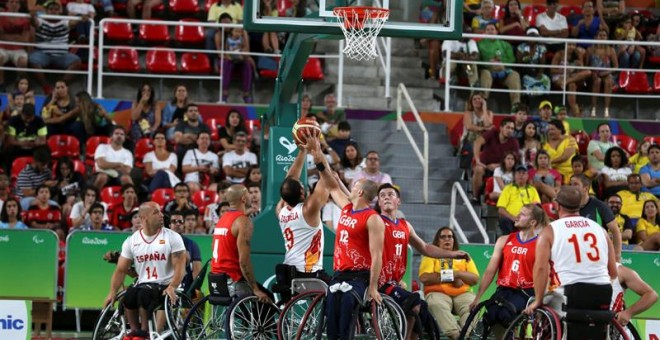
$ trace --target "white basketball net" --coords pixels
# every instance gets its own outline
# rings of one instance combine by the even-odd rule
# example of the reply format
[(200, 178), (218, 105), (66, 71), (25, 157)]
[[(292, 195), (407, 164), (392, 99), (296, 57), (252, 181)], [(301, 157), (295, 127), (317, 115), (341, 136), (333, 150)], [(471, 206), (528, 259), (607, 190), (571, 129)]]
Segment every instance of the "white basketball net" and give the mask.
[(337, 7), (333, 11), (339, 22), (341, 28), (345, 36), (345, 48), (342, 50), (347, 57), (356, 60), (374, 60), (378, 55), (376, 47), (376, 39), (379, 33), (389, 16), (389, 10), (381, 8), (349, 7)]

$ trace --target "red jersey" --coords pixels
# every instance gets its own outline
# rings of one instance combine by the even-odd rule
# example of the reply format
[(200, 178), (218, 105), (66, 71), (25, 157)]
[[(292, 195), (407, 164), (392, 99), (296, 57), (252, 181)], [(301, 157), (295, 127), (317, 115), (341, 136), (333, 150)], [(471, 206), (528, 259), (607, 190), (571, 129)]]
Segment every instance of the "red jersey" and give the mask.
[(111, 225), (122, 230), (132, 227), (131, 220), (131, 216), (130, 214), (132, 210), (138, 206), (137, 204), (132, 207), (127, 211), (125, 209), (122, 203), (119, 203), (112, 208), (111, 216), (110, 221), (110, 225)]
[(370, 208), (366, 208), (358, 211), (354, 211), (352, 203), (348, 203), (342, 210), (336, 231), (334, 258), (334, 271), (360, 271), (369, 270), (371, 265), (371, 256), (369, 246), (369, 239), (367, 225), (368, 219), (373, 215), (377, 215), (376, 211)]
[(224, 214), (217, 223), (213, 235), (213, 255), (211, 265), (211, 273), (224, 273), (230, 276), (232, 280), (239, 281), (242, 277), (242, 272), (239, 263), (239, 257), (236, 237), (232, 234), (232, 226), (235, 220), (240, 217), (245, 216), (244, 212), (232, 210), (234, 211), (228, 211)]
[(393, 222), (390, 218), (380, 215), (385, 225), (385, 229), (383, 249), (383, 255), (382, 270), (379, 279), (379, 287), (387, 283), (397, 284), (401, 281), (406, 270), (407, 254), (410, 232), (409, 227), (405, 219), (397, 219)]
[(26, 225), (30, 226), (31, 222), (36, 222), (41, 224), (48, 223), (61, 223), (62, 217), (61, 211), (57, 206), (49, 204), (48, 209), (42, 209), (35, 205), (31, 206), (27, 212)]
[(502, 250), (502, 260), (498, 272), (497, 286), (513, 288), (533, 288), (533, 269), (535, 258), (536, 243), (538, 235), (524, 242), (519, 239), (520, 232), (510, 233)]

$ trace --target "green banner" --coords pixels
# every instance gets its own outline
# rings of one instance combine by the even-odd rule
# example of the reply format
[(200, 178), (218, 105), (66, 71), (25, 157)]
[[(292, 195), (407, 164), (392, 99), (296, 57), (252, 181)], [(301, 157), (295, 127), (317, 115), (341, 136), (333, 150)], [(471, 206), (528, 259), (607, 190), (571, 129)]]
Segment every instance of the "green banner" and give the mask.
[[(656, 252), (626, 252), (624, 251), (622, 255), (622, 264), (636, 271), (644, 281), (652, 287), (656, 292), (660, 292), (660, 277), (658, 274), (660, 271), (660, 255)], [(493, 251), (493, 246), (489, 245), (481, 245), (470, 244), (466, 245), (461, 245), (461, 250), (468, 252), (474, 261), (479, 271), (481, 277), (485, 271)], [(660, 303), (656, 303), (648, 310), (636, 316), (637, 319), (660, 319)], [(639, 298), (632, 290), (627, 290), (624, 298), (628, 306), (636, 302)], [(495, 281), (489, 287), (482, 300), (488, 299), (495, 290)], [(476, 293), (476, 286), (474, 290)]]
[(26, 299), (37, 298), (55, 300), (57, 287), (58, 250), (59, 244), (57, 235), (53, 231), (47, 230), (30, 230), (0, 229), (0, 267), (4, 273), (0, 279), (0, 296), (7, 298), (21, 297)]

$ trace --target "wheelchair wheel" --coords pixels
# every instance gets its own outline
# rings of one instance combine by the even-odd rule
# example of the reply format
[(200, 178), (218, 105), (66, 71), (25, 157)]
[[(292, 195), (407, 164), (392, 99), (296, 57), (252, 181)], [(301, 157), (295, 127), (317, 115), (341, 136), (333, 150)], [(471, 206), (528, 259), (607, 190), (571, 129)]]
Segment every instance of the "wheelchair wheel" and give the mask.
[(325, 293), (323, 294), (317, 294), (315, 298), (311, 302), (304, 313), (302, 318), (299, 324), (295, 339), (310, 340), (321, 338), (325, 329)]
[(375, 332), (376, 338), (379, 340), (402, 339), (405, 337), (407, 324), (405, 314), (399, 305), (391, 297), (383, 295), (383, 303), (378, 305), (375, 301), (371, 301), (371, 314), (372, 326)]
[(117, 296), (114, 302), (105, 307), (102, 311), (97, 321), (93, 331), (92, 338), (93, 340), (120, 339), (124, 337), (128, 330), (125, 319), (123, 317), (123, 313), (121, 305), (121, 302), (125, 293), (123, 290)]
[(325, 292), (321, 291), (310, 291), (298, 295), (291, 299), (284, 307), (280, 314), (277, 326), (278, 338), (281, 340), (291, 340), (295, 339), (297, 331), (307, 310), (309, 309), (312, 303), (317, 296), (325, 297)]
[(503, 339), (508, 340), (519, 340), (532, 338), (536, 340), (560, 340), (561, 336), (558, 331), (558, 319), (555, 313), (543, 307), (536, 310), (533, 315), (521, 314), (514, 319), (506, 330)]
[(193, 306), (194, 305), (189, 296), (181, 292), (177, 292), (177, 302), (171, 305), (169, 296), (166, 296), (164, 306), (167, 324), (175, 340), (181, 340), (185, 338), (183, 335), (183, 326), (186, 316)]
[(227, 307), (219, 305), (214, 305), (208, 302), (210, 296), (208, 295), (203, 297), (200, 301), (193, 305), (186, 315), (181, 331), (182, 339), (202, 340), (203, 339), (224, 339), (228, 338), (224, 327), (226, 311)]
[(470, 313), (460, 333), (459, 339), (482, 340), (491, 339), (495, 339), (495, 336), (491, 332), (490, 327), (484, 319), (484, 315), (486, 314), (486, 304), (491, 302), (487, 299), (486, 301), (480, 302)]
[(232, 303), (229, 308), (227, 320), (228, 338), (233, 339), (277, 339), (277, 325), (280, 312), (276, 305), (272, 303), (261, 303), (256, 296), (251, 295), (236, 298)]
[[(427, 340), (440, 340), (442, 334), (435, 318), (429, 313), (429, 320), (427, 324), (424, 324), (422, 328), (423, 332), (420, 336), (420, 339)], [(421, 325), (421, 320), (418, 315), (416, 318), (416, 322), (419, 322)], [(411, 325), (408, 326), (411, 327)]]
[[(634, 327), (630, 323), (626, 325), (631, 327), (623, 327), (617, 320), (613, 320), (609, 325), (608, 336), (609, 340), (627, 340), (640, 339), (639, 335)], [(632, 333), (632, 330), (634, 330), (635, 334)], [(637, 336), (635, 339), (635, 335)]]

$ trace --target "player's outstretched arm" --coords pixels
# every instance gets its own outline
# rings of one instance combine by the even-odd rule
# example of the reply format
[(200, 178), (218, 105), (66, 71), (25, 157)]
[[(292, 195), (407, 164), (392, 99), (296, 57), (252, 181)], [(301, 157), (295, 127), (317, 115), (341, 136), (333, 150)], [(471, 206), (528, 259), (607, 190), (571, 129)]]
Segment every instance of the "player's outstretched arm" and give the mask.
[(332, 175), (329, 164), (328, 163), (320, 148), (320, 143), (318, 137), (310, 134), (306, 133), (306, 141), (305, 148), (314, 158), (314, 162), (316, 163), (320, 178), (324, 181), (324, 185), (330, 193), (334, 201), (342, 208), (348, 204), (349, 202), (347, 195), (342, 191), (339, 185)]
[(476, 295), (474, 300), (470, 306), (470, 309), (473, 309), (479, 302), (481, 298), (487, 289), (494, 279), (495, 275), (498, 271), (502, 258), (502, 251), (508, 237), (509, 236), (500, 236), (497, 241), (487, 267), (482, 278)]
[(425, 242), (417, 235), (411, 223), (409, 221), (408, 224), (410, 233), (409, 240), (409, 244), (416, 250), (423, 255), (428, 257), (435, 258), (459, 258), (468, 259), (469, 255), (463, 251), (456, 251), (446, 250)]
[(117, 292), (122, 285), (132, 263), (132, 260), (129, 259), (122, 256), (119, 256), (116, 267), (111, 279), (110, 287), (110, 291), (104, 303), (104, 307), (113, 302), (116, 296)]
[(287, 177), (291, 177), (296, 179), (300, 179), (302, 172), (303, 167), (306, 161), (307, 151), (303, 148), (299, 148), (298, 147), (299, 151), (294, 161), (289, 169), (287, 173)]
[(645, 282), (641, 278), (638, 273), (631, 269), (623, 266), (618, 266), (618, 278), (623, 286), (633, 290), (641, 298), (621, 312), (616, 315), (617, 321), (624, 326), (629, 322), (632, 317), (649, 309), (658, 299), (658, 294)]
[(369, 244), (371, 260), (370, 274), (370, 278), (368, 290), (368, 293), (370, 297), (380, 304), (382, 300), (378, 291), (378, 281), (382, 267), (382, 257), (384, 238), (385, 225), (380, 215), (374, 214), (367, 219), (367, 225), (369, 240)]
[(243, 277), (261, 302), (270, 302), (270, 298), (262, 291), (260, 289), (257, 283), (250, 257), (251, 247), (251, 240), (253, 232), (253, 225), (251, 220), (246, 215), (236, 219), (235, 224), (237, 223), (238, 231), (237, 239), (239, 262)]

